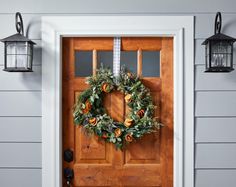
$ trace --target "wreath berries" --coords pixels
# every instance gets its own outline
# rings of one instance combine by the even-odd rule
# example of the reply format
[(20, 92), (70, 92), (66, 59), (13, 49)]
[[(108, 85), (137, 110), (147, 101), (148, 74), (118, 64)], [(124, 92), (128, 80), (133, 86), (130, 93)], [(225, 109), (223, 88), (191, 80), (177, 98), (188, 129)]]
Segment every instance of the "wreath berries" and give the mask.
[[(153, 117), (155, 108), (152, 102), (152, 99), (149, 91), (142, 83), (140, 79), (129, 72), (122, 70), (120, 73), (119, 77), (114, 77), (111, 71), (108, 69), (100, 68), (97, 72), (96, 76), (88, 77), (87, 82), (90, 86), (87, 90), (83, 91), (78, 97), (74, 107), (74, 119), (75, 125), (81, 125), (87, 132), (95, 134), (105, 140), (105, 141), (113, 143), (117, 148), (122, 149), (128, 143), (130, 143), (148, 133), (156, 132), (160, 128), (161, 124)], [(126, 103), (131, 110), (123, 122), (114, 121), (106, 112), (105, 108), (103, 106), (103, 96), (111, 92), (116, 89), (124, 93), (124, 99)]]

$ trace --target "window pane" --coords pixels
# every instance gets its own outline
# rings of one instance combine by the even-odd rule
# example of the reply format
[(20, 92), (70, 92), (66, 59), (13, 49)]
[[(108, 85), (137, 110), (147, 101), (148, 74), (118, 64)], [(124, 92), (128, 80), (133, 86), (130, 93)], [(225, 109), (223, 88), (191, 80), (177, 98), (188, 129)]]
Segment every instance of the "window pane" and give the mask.
[(158, 51), (143, 51), (142, 54), (142, 64), (143, 62), (142, 71), (142, 75), (145, 77), (160, 77), (160, 52)]
[(129, 71), (135, 74), (137, 74), (137, 52), (135, 51), (121, 51), (121, 67), (125, 65), (125, 68)]
[(91, 76), (92, 74), (92, 51), (76, 51), (75, 54), (75, 76), (78, 77), (84, 77)]
[(113, 51), (98, 51), (97, 55), (98, 61), (98, 68), (102, 67), (100, 66), (103, 65), (103, 67), (110, 68), (112, 71), (113, 67)]

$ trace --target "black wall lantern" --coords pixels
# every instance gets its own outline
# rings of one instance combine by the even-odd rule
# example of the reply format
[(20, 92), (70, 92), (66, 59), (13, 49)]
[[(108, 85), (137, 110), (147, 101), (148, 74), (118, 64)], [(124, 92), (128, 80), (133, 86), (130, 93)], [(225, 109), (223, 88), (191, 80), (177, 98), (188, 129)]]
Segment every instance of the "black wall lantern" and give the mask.
[(5, 52), (4, 57), (5, 61), (4, 66), (4, 71), (13, 72), (32, 72), (33, 54), (33, 45), (35, 45), (35, 43), (26, 37), (24, 35), (24, 31), (23, 22), (21, 14), (18, 11), (15, 16), (15, 21), (17, 33), (1, 40), (4, 43), (5, 47)]
[(221, 29), (222, 19), (221, 14), (219, 11), (216, 15), (215, 20), (215, 35), (212, 36), (206, 39), (206, 40), (201, 44), (206, 46), (205, 49), (206, 72), (229, 72), (234, 70), (233, 65), (233, 44), (236, 40), (236, 39), (221, 33)]

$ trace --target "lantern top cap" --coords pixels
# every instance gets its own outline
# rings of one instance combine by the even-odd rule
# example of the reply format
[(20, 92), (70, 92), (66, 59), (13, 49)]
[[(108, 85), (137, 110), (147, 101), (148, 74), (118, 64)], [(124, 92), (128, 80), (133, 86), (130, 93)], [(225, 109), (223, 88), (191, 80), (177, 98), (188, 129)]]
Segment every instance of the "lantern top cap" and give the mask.
[(202, 44), (202, 45), (206, 45), (208, 42), (213, 41), (226, 41), (230, 42), (228, 41), (235, 42), (236, 40), (235, 38), (234, 38), (221, 33), (218, 33), (206, 39)]
[(216, 33), (212, 36), (206, 39), (202, 44), (202, 45), (206, 45), (208, 42), (213, 41), (219, 41), (234, 42), (236, 41), (236, 39), (232, 37), (225, 35), (221, 33), (222, 21), (222, 17), (220, 12), (218, 12), (216, 13), (215, 22), (215, 27), (214, 32)]
[(16, 34), (15, 34), (0, 40), (0, 41), (5, 42), (29, 42), (29, 43), (34, 45), (36, 43), (26, 37), (19, 33)]

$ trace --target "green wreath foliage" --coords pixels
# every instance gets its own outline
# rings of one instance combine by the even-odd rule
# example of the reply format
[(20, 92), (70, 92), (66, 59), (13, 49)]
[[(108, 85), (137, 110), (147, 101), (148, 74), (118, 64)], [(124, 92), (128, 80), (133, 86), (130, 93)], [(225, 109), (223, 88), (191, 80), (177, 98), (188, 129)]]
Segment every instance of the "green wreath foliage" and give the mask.
[[(116, 148), (122, 149), (129, 143), (140, 138), (146, 134), (155, 132), (162, 126), (153, 115), (156, 107), (153, 104), (150, 92), (142, 83), (138, 77), (122, 69), (118, 77), (114, 77), (110, 69), (100, 68), (95, 76), (88, 77), (86, 82), (91, 86), (79, 95), (75, 104), (73, 113), (75, 125), (80, 125), (85, 129), (87, 133), (91, 133), (96, 135), (108, 142), (115, 144)], [(125, 121), (121, 122), (114, 121), (107, 113), (103, 105), (103, 101), (104, 95), (113, 91), (114, 90), (118, 90), (124, 93), (126, 102), (131, 111), (127, 115)]]

